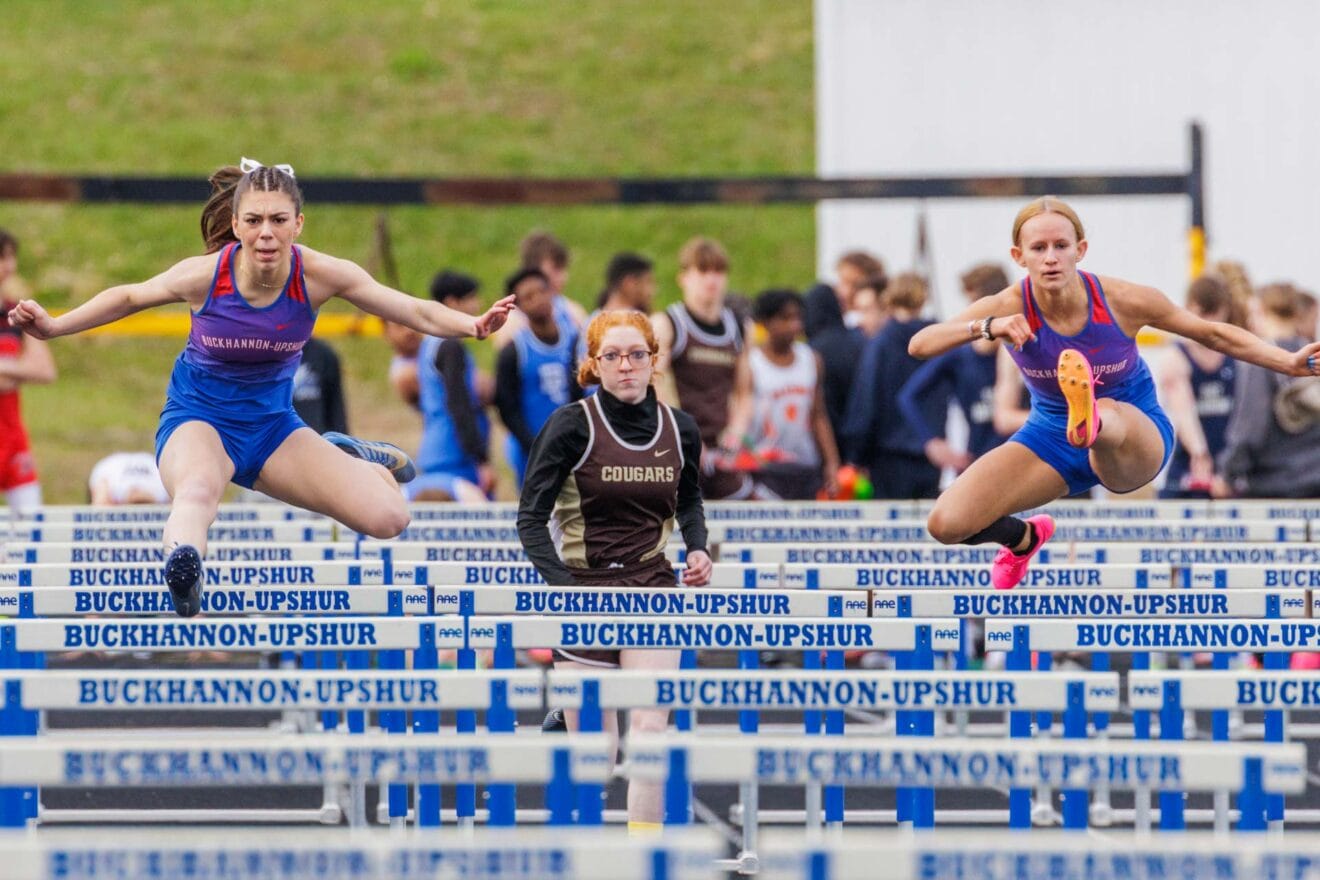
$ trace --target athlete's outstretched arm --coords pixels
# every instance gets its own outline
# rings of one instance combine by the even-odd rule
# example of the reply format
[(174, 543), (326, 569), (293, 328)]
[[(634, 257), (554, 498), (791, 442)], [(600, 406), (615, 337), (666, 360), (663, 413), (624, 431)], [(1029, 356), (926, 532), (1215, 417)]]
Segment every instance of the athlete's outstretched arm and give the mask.
[(978, 299), (953, 318), (930, 325), (917, 332), (910, 340), (908, 352), (912, 357), (928, 359), (980, 337), (979, 324), (986, 318), (993, 318), (990, 328), (993, 338), (999, 338), (1019, 348), (1034, 336), (1022, 312), (1022, 299), (1017, 287), (1013, 286), (995, 295)]
[(1130, 316), (1143, 324), (1193, 340), (1236, 359), (1261, 366), (1286, 375), (1297, 376), (1320, 375), (1320, 342), (1311, 344), (1295, 352), (1291, 352), (1258, 337), (1246, 330), (1224, 322), (1208, 321), (1175, 304), (1157, 289), (1125, 283), (1112, 285), (1118, 295), (1113, 297), (1124, 319)]
[(364, 269), (351, 261), (333, 257), (304, 248), (308, 281), (313, 290), (313, 304), (318, 308), (329, 296), (338, 295), (368, 313), (389, 321), (402, 324), (427, 335), (448, 338), (471, 337), (483, 339), (501, 327), (514, 307), (514, 297), (510, 295), (498, 300), (482, 315), (474, 317), (429, 299), (422, 299), (380, 284)]
[(9, 313), (9, 323), (39, 340), (73, 334), (113, 322), (141, 310), (173, 302), (198, 302), (204, 299), (214, 272), (217, 258), (214, 254), (182, 260), (164, 272), (144, 282), (117, 286), (106, 289), (70, 311), (57, 317), (52, 316), (35, 300), (21, 300)]

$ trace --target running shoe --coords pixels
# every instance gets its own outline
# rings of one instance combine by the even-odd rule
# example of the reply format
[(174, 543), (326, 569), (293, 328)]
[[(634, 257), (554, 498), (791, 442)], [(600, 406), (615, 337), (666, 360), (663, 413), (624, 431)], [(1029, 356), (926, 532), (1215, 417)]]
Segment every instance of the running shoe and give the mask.
[(543, 733), (567, 733), (568, 729), (564, 714), (562, 709), (553, 709), (547, 715), (544, 720), (541, 728)]
[(193, 617), (201, 611), (202, 578), (202, 561), (197, 549), (190, 545), (177, 545), (170, 554), (165, 564), (164, 574), (173, 602), (177, 614), (182, 617)]
[(1022, 581), (1028, 569), (1030, 561), (1044, 544), (1051, 538), (1055, 530), (1055, 521), (1045, 513), (1027, 518), (1026, 522), (1030, 524), (1034, 533), (1033, 544), (1026, 553), (1019, 555), (1006, 546), (1001, 548), (994, 559), (991, 575), (992, 587), (1002, 590), (1012, 589)]
[(1060, 354), (1057, 366), (1057, 379), (1068, 406), (1067, 423), (1067, 440), (1074, 447), (1091, 448), (1099, 432), (1100, 424), (1094, 391), (1095, 382), (1091, 366), (1086, 358), (1079, 350), (1065, 349)]
[(416, 471), (413, 461), (403, 450), (393, 444), (383, 441), (366, 441), (338, 432), (328, 432), (322, 435), (329, 442), (354, 457), (386, 467), (400, 485), (415, 479)]

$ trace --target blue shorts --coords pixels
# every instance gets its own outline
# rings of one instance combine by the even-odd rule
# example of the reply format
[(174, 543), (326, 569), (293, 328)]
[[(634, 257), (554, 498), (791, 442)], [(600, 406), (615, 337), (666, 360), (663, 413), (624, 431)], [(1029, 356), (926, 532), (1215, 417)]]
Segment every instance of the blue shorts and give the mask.
[[(1025, 446), (1059, 474), (1067, 483), (1069, 496), (1085, 492), (1097, 485), (1103, 485), (1091, 466), (1089, 459), (1089, 450), (1072, 446), (1066, 439), (1066, 412), (1047, 411), (1033, 404), (1027, 423), (1008, 439)], [(1140, 409), (1154, 424), (1160, 433), (1165, 447), (1160, 471), (1167, 465), (1174, 451), (1174, 430), (1171, 422), (1159, 406), (1152, 388), (1151, 392), (1125, 402)]]
[(204, 422), (216, 430), (235, 469), (232, 482), (250, 490), (268, 459), (290, 434), (306, 425), (292, 408), (292, 382), (252, 383), (244, 385), (208, 375), (180, 359), (176, 363), (155, 438), (155, 455), (158, 463), (166, 443), (179, 426), (190, 421)]
[(425, 492), (435, 490), (443, 491), (453, 499), (458, 499), (455, 483), (461, 480), (470, 483), (475, 487), (479, 486), (480, 479), (475, 469), (467, 470), (460, 469), (455, 471), (435, 471), (418, 474), (411, 482), (405, 484), (401, 487), (407, 501), (415, 501), (417, 496)]

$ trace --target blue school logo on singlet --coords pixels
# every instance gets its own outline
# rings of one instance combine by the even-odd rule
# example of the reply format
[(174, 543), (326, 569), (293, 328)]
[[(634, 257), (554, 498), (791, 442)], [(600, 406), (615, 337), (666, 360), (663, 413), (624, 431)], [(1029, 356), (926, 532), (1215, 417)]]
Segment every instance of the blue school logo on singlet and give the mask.
[(521, 384), (521, 407), (529, 428), (534, 433), (539, 432), (554, 410), (570, 401), (570, 371), (573, 365), (577, 336), (569, 332), (564, 324), (558, 324), (559, 338), (553, 345), (541, 341), (530, 328), (524, 328), (516, 334), (513, 341), (517, 351)]

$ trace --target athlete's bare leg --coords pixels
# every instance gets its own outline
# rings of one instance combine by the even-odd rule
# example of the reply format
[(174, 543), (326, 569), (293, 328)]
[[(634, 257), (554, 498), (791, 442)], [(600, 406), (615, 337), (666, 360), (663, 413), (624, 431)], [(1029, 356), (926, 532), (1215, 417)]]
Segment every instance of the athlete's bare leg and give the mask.
[(290, 434), (266, 461), (254, 486), (257, 490), (288, 503), (329, 516), (356, 531), (378, 538), (394, 538), (407, 526), (410, 517), (397, 483), (386, 468), (351, 456), (331, 444), (309, 428), (303, 427)]
[(188, 421), (179, 426), (166, 442), (159, 459), (159, 469), (162, 482), (172, 500), (171, 510), (163, 531), (163, 538), (167, 554), (175, 545), (192, 545), (203, 558), (206, 552), (208, 530), (215, 519), (220, 501), (236, 470), (227, 453), (215, 428), (203, 421)]
[(1089, 454), (1091, 466), (1105, 487), (1117, 493), (1131, 492), (1149, 483), (1159, 473), (1164, 461), (1164, 440), (1154, 422), (1141, 410), (1129, 404), (1103, 398), (1096, 401), (1102, 425)]
[[(636, 828), (638, 823), (645, 825), (660, 825), (664, 819), (664, 783), (630, 779), (627, 800), (629, 825)], [(620, 651), (621, 669), (660, 671), (671, 671), (679, 668), (681, 652), (676, 650), (629, 649)], [(663, 733), (668, 727), (669, 710), (657, 708), (640, 709), (629, 710), (628, 734), (643, 733)]]
[(1003, 517), (1041, 506), (1068, 494), (1068, 487), (1062, 476), (1027, 447), (1014, 441), (1008, 441), (980, 457), (939, 496), (928, 518), (927, 526), (932, 537), (944, 544), (961, 543)]

